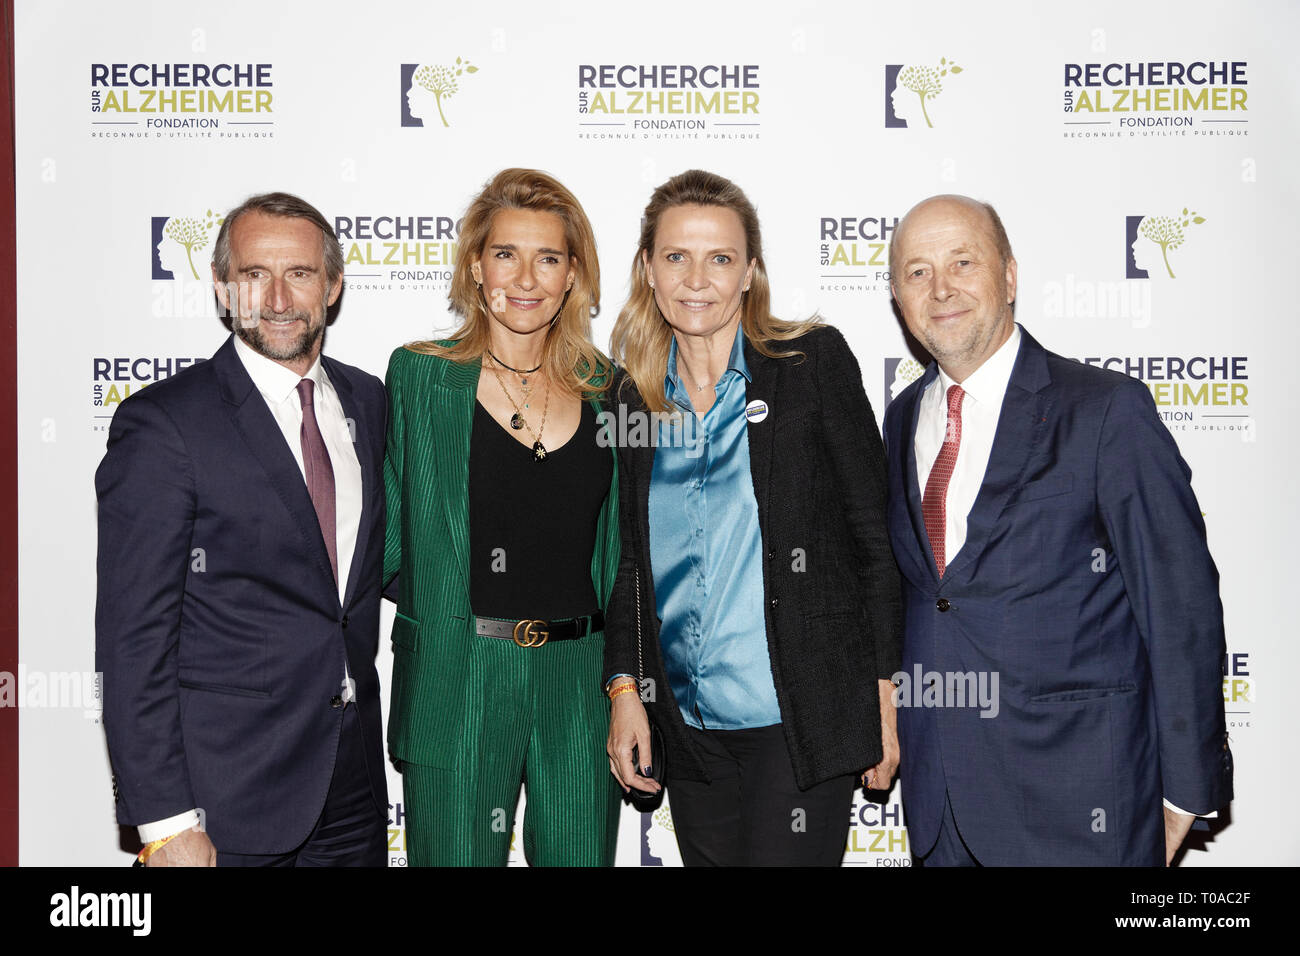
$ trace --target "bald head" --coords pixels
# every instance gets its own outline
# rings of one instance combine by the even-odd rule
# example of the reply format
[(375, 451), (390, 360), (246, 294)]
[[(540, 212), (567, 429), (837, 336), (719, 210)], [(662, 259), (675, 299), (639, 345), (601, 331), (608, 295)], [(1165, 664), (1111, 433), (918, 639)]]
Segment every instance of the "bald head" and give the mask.
[(963, 196), (936, 196), (915, 206), (898, 226), (890, 247), (891, 288), (910, 333), (929, 351), (949, 377), (959, 383), (979, 368), (1014, 332), (1013, 304), (1016, 292), (1017, 266), (998, 216), (990, 206)]
[(928, 211), (937, 213), (961, 211), (983, 217), (1004, 266), (1012, 257), (1011, 246), (1005, 230), (998, 214), (991, 204), (958, 194), (935, 195), (918, 203), (903, 217), (895, 231), (889, 250), (889, 265), (891, 277), (895, 272), (898, 261), (898, 251), (901, 246), (909, 221), (919, 214)]

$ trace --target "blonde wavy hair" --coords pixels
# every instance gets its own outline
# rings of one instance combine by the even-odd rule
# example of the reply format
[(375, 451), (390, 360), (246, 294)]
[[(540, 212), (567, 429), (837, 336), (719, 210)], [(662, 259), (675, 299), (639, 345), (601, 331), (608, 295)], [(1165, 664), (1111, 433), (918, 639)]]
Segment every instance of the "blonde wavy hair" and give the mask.
[(746, 240), (745, 261), (755, 262), (748, 292), (743, 293), (741, 308), (741, 329), (747, 340), (761, 354), (774, 359), (804, 355), (798, 351), (777, 351), (771, 344), (798, 338), (822, 322), (818, 315), (796, 322), (779, 320), (770, 313), (770, 288), (764, 262), (758, 217), (754, 206), (738, 186), (722, 176), (702, 170), (689, 170), (668, 180), (654, 191), (644, 213), (640, 238), (632, 267), (629, 299), (620, 312), (612, 332), (610, 347), (615, 362), (625, 369), (650, 412), (670, 412), (663, 385), (673, 333), (657, 305), (648, 280), (646, 260), (653, 256), (658, 225), (665, 210), (686, 205), (729, 208), (739, 216)]
[(594, 234), (586, 214), (576, 197), (552, 176), (535, 169), (509, 168), (497, 173), (470, 204), (460, 227), (458, 255), (448, 298), (453, 311), (462, 318), (462, 325), (445, 341), (418, 341), (405, 345), (412, 352), (435, 355), (461, 363), (480, 361), (490, 346), (490, 314), (482, 290), (471, 275), (471, 265), (482, 257), (496, 214), (505, 208), (553, 213), (561, 220), (575, 278), (548, 333), (543, 347), (542, 366), (552, 384), (578, 398), (588, 398), (601, 393), (608, 387), (610, 363), (591, 342), (591, 318), (599, 309), (600, 275)]

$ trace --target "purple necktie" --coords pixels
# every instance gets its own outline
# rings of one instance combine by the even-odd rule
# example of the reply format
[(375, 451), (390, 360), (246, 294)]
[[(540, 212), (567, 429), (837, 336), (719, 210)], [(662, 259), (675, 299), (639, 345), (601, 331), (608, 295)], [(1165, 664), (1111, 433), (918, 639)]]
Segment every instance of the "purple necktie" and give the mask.
[(314, 381), (305, 377), (297, 385), (303, 416), (300, 435), (307, 487), (318, 518), (336, 583), (338, 578), (336, 515), (336, 496), (334, 476), (330, 459), (316, 419), (313, 401)]
[(934, 555), (938, 576), (942, 578), (946, 569), (946, 496), (950, 479), (953, 473), (960, 447), (961, 435), (961, 409), (964, 393), (959, 385), (954, 384), (947, 390), (947, 405), (948, 413), (944, 439), (939, 453), (928, 477), (922, 504), (923, 517)]

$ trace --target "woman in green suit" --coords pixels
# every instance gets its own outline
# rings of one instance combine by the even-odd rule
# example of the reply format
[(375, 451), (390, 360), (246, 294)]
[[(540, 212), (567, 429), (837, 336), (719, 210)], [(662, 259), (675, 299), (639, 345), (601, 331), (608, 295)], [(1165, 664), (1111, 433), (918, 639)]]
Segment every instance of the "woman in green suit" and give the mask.
[(412, 343), (392, 353), (387, 379), (391, 410), (386, 455), (387, 524), (385, 579), (400, 573), (388, 745), (402, 767), (407, 820), (407, 850), (411, 865), (505, 865), (521, 782), (526, 786), (524, 853), (532, 865), (610, 865), (620, 807), (603, 748), (610, 706), (602, 691), (603, 616), (620, 556), (615, 449), (598, 440), (597, 416), (610, 365), (590, 342), (590, 318), (599, 300), (599, 271), (592, 229), (579, 203), (561, 183), (536, 170), (508, 169), (495, 176), (471, 204), (463, 221), (449, 301), (464, 323), (448, 341)]

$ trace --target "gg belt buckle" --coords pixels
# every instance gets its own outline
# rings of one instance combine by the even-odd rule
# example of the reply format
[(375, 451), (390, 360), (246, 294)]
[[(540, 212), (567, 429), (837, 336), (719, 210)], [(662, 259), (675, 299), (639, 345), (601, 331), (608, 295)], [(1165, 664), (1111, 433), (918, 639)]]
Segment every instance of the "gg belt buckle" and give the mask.
[[(543, 628), (548, 622), (540, 620), (520, 620), (514, 627), (512, 634), (513, 641), (520, 647), (539, 647), (545, 644), (549, 637), (549, 632)], [(521, 636), (521, 627), (523, 631)]]

